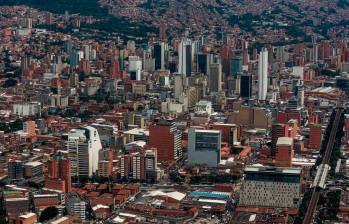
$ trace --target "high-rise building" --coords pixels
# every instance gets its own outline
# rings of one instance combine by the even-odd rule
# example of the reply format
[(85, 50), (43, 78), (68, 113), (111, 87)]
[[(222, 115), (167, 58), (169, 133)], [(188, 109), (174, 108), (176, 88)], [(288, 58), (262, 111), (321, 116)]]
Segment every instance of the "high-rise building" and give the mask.
[(187, 77), (191, 76), (192, 71), (193, 57), (193, 49), (192, 42), (189, 40), (182, 40), (179, 45), (178, 56), (179, 56), (178, 73), (186, 76)]
[(130, 74), (131, 80), (140, 80), (141, 78), (142, 64), (142, 60), (137, 56), (129, 56), (129, 65), (128, 70)]
[(264, 47), (260, 53), (258, 61), (258, 99), (263, 101), (266, 100), (267, 95), (268, 83), (268, 50), (265, 48)]
[(79, 52), (78, 50), (73, 48), (71, 51), (70, 56), (70, 66), (74, 68), (75, 67), (79, 64), (80, 59)]
[(231, 59), (230, 70), (230, 74), (234, 76), (235, 77), (237, 77), (242, 71), (243, 60), (242, 57), (236, 57)]
[(293, 139), (289, 137), (279, 137), (277, 141), (276, 148), (275, 161), (275, 165), (279, 167), (292, 167), (292, 160), (294, 155), (293, 144)]
[(202, 73), (207, 75), (210, 71), (210, 64), (212, 63), (213, 59), (212, 54), (200, 53), (197, 54), (196, 64), (197, 70), (195, 70), (199, 73)]
[(161, 42), (154, 44), (153, 55), (154, 60), (155, 58), (155, 69), (158, 70), (164, 70), (165, 68), (165, 43)]
[(278, 139), (281, 137), (288, 137), (288, 131), (289, 127), (288, 124), (277, 123), (272, 125), (271, 135), (272, 140), (271, 145), (271, 155), (274, 156), (275, 156), (276, 152), (277, 144)]
[[(65, 186), (63, 192), (70, 192), (71, 190), (71, 164), (70, 162), (67, 158), (66, 159), (62, 153), (57, 153), (59, 154), (54, 155), (52, 161), (51, 159), (48, 163), (48, 176), (46, 180), (46, 183), (53, 183), (52, 179), (56, 179), (57, 183), (61, 183)], [(62, 189), (57, 189), (60, 190)]]
[(109, 78), (114, 79), (118, 79), (122, 78), (120, 76), (120, 66), (118, 60), (112, 60), (112, 61), (110, 65), (109, 74)]
[(322, 138), (322, 129), (321, 125), (311, 124), (309, 128), (309, 137), (308, 148), (311, 149), (319, 150), (321, 148)]
[(170, 162), (178, 159), (182, 157), (181, 131), (176, 128), (175, 122), (171, 120), (159, 119), (156, 123), (150, 126), (149, 131), (149, 145), (157, 149), (157, 159), (160, 161)]
[(98, 176), (105, 177), (109, 177), (112, 175), (113, 161), (113, 151), (110, 149), (106, 149), (104, 150), (100, 150), (99, 154), (98, 171)]
[(217, 167), (220, 162), (221, 158), (220, 149), (221, 151), (221, 131), (215, 130), (198, 130), (190, 127), (188, 135), (188, 163), (193, 165), (196, 164), (202, 165), (206, 165), (210, 167)]
[(83, 127), (85, 128), (72, 129), (68, 134), (67, 148), (68, 150), (68, 157), (71, 163), (71, 168), (72, 176), (92, 176), (96, 172), (98, 168), (98, 164), (99, 152), (102, 148), (101, 139), (100, 141), (99, 135), (96, 129), (90, 126)]
[(210, 65), (209, 83), (209, 88), (210, 92), (218, 92), (222, 91), (222, 65), (219, 63), (214, 63)]
[(158, 178), (157, 179), (158, 173), (157, 160), (156, 151), (155, 149), (143, 150), (143, 149), (138, 152), (128, 154), (121, 156), (120, 161), (120, 174), (121, 178), (137, 180), (144, 180), (148, 182), (156, 182)]
[(156, 182), (158, 178), (157, 177), (158, 173), (157, 172), (158, 169), (157, 164), (157, 158), (156, 149), (152, 149), (154, 150), (146, 150), (145, 152), (144, 165), (145, 179), (149, 182)]
[(20, 180), (23, 178), (23, 174), (24, 168), (23, 170), (23, 165), (22, 161), (18, 160), (10, 160), (8, 163), (8, 178), (12, 181)]
[(240, 96), (243, 98), (251, 98), (252, 94), (252, 75), (248, 73), (245, 73), (240, 76)]
[(245, 176), (241, 193), (240, 194), (239, 206), (252, 207), (281, 208), (298, 208), (301, 201), (302, 190), (301, 185), (301, 168), (282, 168), (261, 166), (254, 165), (256, 166), (247, 166), (244, 171)]

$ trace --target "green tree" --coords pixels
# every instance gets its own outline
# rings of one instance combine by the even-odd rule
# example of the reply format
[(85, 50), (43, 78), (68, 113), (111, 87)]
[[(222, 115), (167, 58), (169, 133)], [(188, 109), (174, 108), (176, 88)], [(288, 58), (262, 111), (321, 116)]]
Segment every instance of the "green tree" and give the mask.
[(40, 223), (41, 222), (44, 222), (49, 220), (57, 216), (58, 214), (58, 209), (55, 207), (49, 207), (45, 209), (44, 209), (41, 214), (39, 218)]

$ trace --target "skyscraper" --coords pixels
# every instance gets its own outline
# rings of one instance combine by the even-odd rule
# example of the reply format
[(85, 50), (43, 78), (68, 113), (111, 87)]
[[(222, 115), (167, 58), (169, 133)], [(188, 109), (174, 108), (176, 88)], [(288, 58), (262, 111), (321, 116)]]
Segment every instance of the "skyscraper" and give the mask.
[(222, 89), (222, 65), (219, 63), (214, 63), (210, 65), (209, 83), (209, 88), (210, 92), (220, 92)]
[(242, 69), (243, 61), (242, 57), (236, 57), (232, 59), (231, 58), (230, 69), (230, 74), (234, 76), (235, 77), (242, 72)]
[[(69, 160), (65, 158), (64, 159), (64, 154), (60, 153), (54, 156), (53, 159), (48, 162), (48, 178), (51, 179), (59, 179), (63, 181), (64, 185), (65, 192), (70, 192), (71, 190), (71, 165)], [(49, 180), (45, 181), (49, 183)]]
[(288, 124), (285, 124), (277, 123), (272, 125), (271, 135), (272, 139), (271, 146), (271, 153), (273, 157), (276, 153), (276, 150), (277, 142), (280, 137), (288, 137), (288, 131), (289, 127)]
[(263, 101), (266, 100), (267, 95), (268, 81), (268, 52), (266, 48), (263, 48), (261, 52), (260, 53), (258, 63), (258, 99)]
[(174, 121), (169, 120), (159, 119), (156, 124), (150, 126), (149, 133), (149, 145), (157, 149), (157, 157), (159, 161), (173, 161), (178, 159), (182, 156), (181, 133), (177, 128)]
[(240, 80), (240, 93), (241, 97), (246, 98), (251, 98), (252, 94), (252, 75), (248, 73), (241, 75)]
[(221, 156), (220, 152), (221, 146), (221, 131), (215, 130), (197, 130), (190, 127), (188, 135), (188, 160), (189, 164), (195, 164), (206, 165), (210, 167), (216, 167), (220, 162)]
[(193, 51), (192, 42), (189, 40), (184, 40), (180, 42), (179, 47), (178, 54), (179, 52), (179, 58), (178, 73), (187, 76), (191, 76), (192, 71), (193, 55)]
[(157, 70), (161, 69), (161, 70), (165, 69), (165, 44), (163, 42), (159, 42), (154, 44), (153, 57), (155, 60), (155, 69)]
[(97, 130), (90, 126), (88, 126), (83, 128), (73, 129), (68, 133), (67, 150), (68, 148), (68, 157), (71, 162), (71, 168), (72, 176), (91, 176), (95, 173), (98, 168), (98, 164), (99, 152), (102, 148), (101, 142)]

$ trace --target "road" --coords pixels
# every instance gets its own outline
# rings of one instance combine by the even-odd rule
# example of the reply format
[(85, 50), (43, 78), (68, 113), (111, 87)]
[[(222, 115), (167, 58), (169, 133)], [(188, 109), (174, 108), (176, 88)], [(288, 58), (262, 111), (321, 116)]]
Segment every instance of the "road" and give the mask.
[[(324, 165), (329, 163), (333, 148), (335, 141), (339, 123), (343, 110), (342, 108), (338, 108), (340, 109), (336, 109), (336, 114), (333, 123), (329, 139), (326, 148), (325, 154), (323, 158), (322, 163)], [(303, 222), (303, 224), (311, 224), (318, 201), (321, 193), (321, 189), (317, 187), (313, 188), (311, 199), (305, 216)]]

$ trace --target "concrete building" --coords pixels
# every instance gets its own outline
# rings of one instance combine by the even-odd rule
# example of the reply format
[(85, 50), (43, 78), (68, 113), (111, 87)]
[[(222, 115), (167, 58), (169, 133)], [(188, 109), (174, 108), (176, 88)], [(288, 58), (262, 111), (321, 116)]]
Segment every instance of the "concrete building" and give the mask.
[(278, 139), (281, 137), (288, 137), (288, 131), (289, 127), (288, 124), (285, 124), (277, 123), (272, 125), (271, 136), (272, 140), (271, 145), (271, 155), (274, 156), (275, 156), (276, 152), (277, 144)]
[(178, 159), (182, 157), (181, 131), (178, 130), (173, 120), (169, 120), (159, 119), (156, 123), (150, 126), (149, 131), (149, 145), (157, 149), (157, 155), (159, 161), (170, 162)]
[[(63, 154), (57, 154), (53, 156), (53, 159), (48, 162), (48, 176), (45, 181), (45, 186), (54, 189), (61, 190), (64, 192), (70, 192), (71, 190), (71, 164), (69, 160), (65, 158)], [(61, 186), (65, 186), (62, 190)]]
[(209, 82), (209, 91), (212, 92), (218, 92), (222, 91), (222, 65), (219, 63), (213, 63), (210, 65)]
[(99, 152), (102, 148), (102, 146), (97, 129), (90, 126), (83, 127), (85, 128), (72, 129), (68, 134), (67, 148), (68, 150), (68, 157), (71, 163), (71, 171), (73, 176), (92, 176), (96, 172), (98, 168), (98, 164)]
[(12, 160), (8, 162), (8, 178), (12, 181), (14, 181), (22, 179), (24, 175), (23, 174), (23, 162), (19, 160)]
[(311, 149), (320, 150), (322, 141), (322, 129), (321, 125), (311, 124), (309, 128), (309, 139), (308, 146), (307, 148)]
[(86, 220), (86, 207), (87, 203), (81, 199), (79, 195), (76, 193), (69, 193), (67, 196), (66, 201), (66, 205), (67, 211), (69, 215), (75, 215), (82, 221)]
[(179, 58), (178, 69), (178, 73), (187, 77), (191, 76), (193, 63), (193, 46), (191, 41), (189, 40), (182, 40), (179, 45), (178, 54)]
[(195, 164), (206, 165), (210, 167), (217, 167), (220, 162), (221, 156), (220, 157), (221, 141), (221, 131), (213, 130), (197, 130), (190, 127), (188, 135), (188, 163), (193, 165)]
[(21, 103), (17, 103), (13, 104), (13, 113), (18, 116), (23, 117), (40, 115), (41, 113), (41, 104), (38, 102), (19, 102)]
[(264, 47), (260, 53), (258, 63), (258, 99), (263, 101), (266, 100), (267, 95), (268, 81), (268, 50), (265, 48)]
[(275, 165), (279, 167), (292, 167), (292, 160), (294, 156), (293, 143), (293, 139), (289, 137), (279, 137), (277, 141), (276, 148), (275, 161)]
[(255, 165), (253, 166), (247, 166), (244, 171), (245, 176), (241, 193), (240, 194), (239, 206), (256, 207), (281, 208), (298, 208), (301, 201), (301, 168), (286, 168), (268, 167), (260, 165)]

